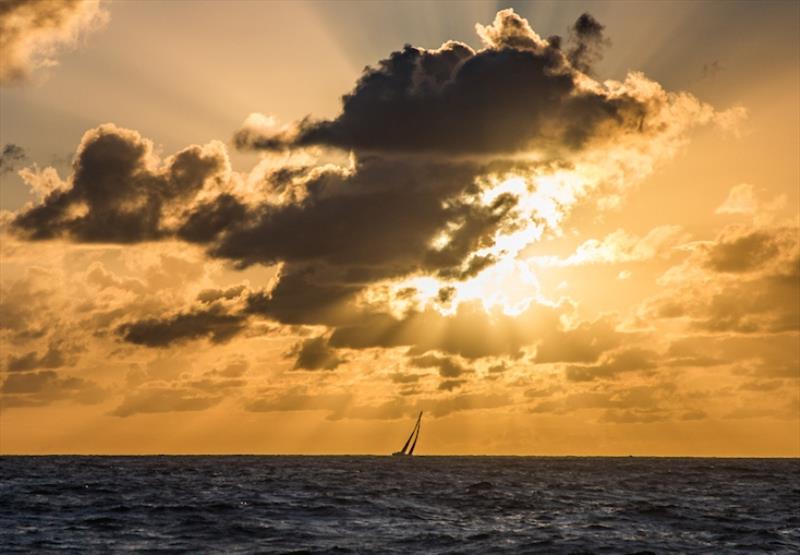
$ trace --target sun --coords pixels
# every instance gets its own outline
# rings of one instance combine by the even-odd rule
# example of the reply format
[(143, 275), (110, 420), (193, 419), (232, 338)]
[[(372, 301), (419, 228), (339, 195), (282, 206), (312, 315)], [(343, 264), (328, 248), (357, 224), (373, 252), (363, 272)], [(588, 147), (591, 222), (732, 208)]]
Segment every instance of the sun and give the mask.
[[(560, 170), (552, 173), (524, 175), (487, 175), (478, 180), (478, 192), (460, 200), (490, 207), (502, 194), (514, 197), (514, 204), (501, 227), (497, 229), (488, 245), (471, 252), (465, 259), (481, 258), (492, 262), (475, 274), (462, 280), (448, 279), (420, 273), (379, 285), (384, 294), (376, 295), (376, 289), (365, 297), (386, 303), (392, 313), (400, 315), (411, 308), (420, 310), (433, 309), (445, 316), (453, 316), (461, 303), (479, 301), (487, 313), (499, 311), (508, 316), (517, 316), (526, 310), (532, 302), (550, 305), (555, 303), (543, 297), (532, 259), (525, 258), (526, 249), (543, 239), (546, 233), (560, 235), (564, 217), (587, 188), (587, 181), (573, 171)], [(459, 226), (451, 222), (433, 236), (429, 244), (430, 248), (439, 251), (447, 248)]]

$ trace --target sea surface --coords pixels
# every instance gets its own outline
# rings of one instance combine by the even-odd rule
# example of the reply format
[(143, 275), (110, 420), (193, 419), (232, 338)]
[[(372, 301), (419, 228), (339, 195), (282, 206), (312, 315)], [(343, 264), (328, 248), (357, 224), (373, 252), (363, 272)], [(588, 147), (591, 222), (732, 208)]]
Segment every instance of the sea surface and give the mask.
[(0, 549), (4, 552), (53, 552), (96, 553), (124, 551), (214, 553), (466, 553), (800, 553), (800, 459), (709, 459), (494, 457), (374, 457), (214, 456), (97, 457), (52, 457), (0, 457)]

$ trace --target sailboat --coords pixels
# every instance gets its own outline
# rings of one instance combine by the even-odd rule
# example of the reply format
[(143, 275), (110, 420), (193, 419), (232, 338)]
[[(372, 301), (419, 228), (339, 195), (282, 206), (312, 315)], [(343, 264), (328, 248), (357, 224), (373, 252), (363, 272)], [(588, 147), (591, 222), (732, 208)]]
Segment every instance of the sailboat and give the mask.
[(413, 429), (410, 435), (400, 451), (392, 453), (392, 456), (412, 456), (419, 437), (422, 414), (424, 413), (420, 412)]

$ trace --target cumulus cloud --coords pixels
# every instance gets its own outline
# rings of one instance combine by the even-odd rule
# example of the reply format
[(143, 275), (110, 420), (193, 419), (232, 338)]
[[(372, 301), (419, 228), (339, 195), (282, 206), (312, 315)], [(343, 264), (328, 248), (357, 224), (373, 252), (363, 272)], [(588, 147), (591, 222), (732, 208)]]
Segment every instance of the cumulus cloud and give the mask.
[(197, 146), (190, 147), (169, 158), (163, 163), (154, 155), (152, 142), (141, 137), (137, 132), (106, 124), (87, 132), (82, 138), (73, 163), (73, 173), (66, 188), (59, 188), (48, 194), (41, 203), (22, 212), (13, 222), (13, 227), (28, 239), (38, 240), (65, 237), (84, 242), (106, 242), (127, 243), (160, 239), (169, 236), (171, 211), (179, 211), (203, 189), (225, 181), (230, 168), (224, 145), (215, 141), (203, 147)]
[(7, 83), (26, 79), (35, 69), (57, 65), (55, 55), (61, 50), (75, 46), (83, 35), (102, 26), (108, 19), (108, 14), (100, 5), (100, 0), (6, 0), (0, 4), (0, 83)]
[[(503, 10), (490, 25), (476, 27), (484, 46), (479, 51), (451, 40), (435, 50), (406, 46), (365, 71), (343, 102), (340, 115), (328, 120), (309, 118), (283, 126), (269, 117), (251, 116), (234, 140), (239, 147), (272, 150), (319, 146), (352, 151), (347, 163), (320, 163), (307, 152), (302, 163), (259, 169), (248, 176), (233, 173), (223, 144), (193, 145), (164, 160), (155, 154), (152, 142), (133, 131), (106, 124), (86, 132), (77, 150), (71, 174), (62, 181), (31, 174), (31, 182), (42, 183), (40, 201), (14, 215), (10, 228), (22, 239), (124, 244), (173, 239), (201, 246), (209, 257), (226, 261), (241, 269), (257, 264), (277, 268), (273, 282), (257, 287), (200, 290), (194, 309), (159, 311), (167, 316), (128, 316), (118, 310), (107, 313), (120, 339), (153, 348), (205, 337), (221, 344), (242, 331), (249, 322), (263, 318), (290, 325), (326, 325), (325, 335), (298, 344), (296, 368), (334, 368), (341, 361), (334, 350), (407, 347), (412, 358), (434, 351), (445, 357), (519, 357), (534, 348), (536, 363), (594, 363), (626, 337), (608, 319), (580, 322), (568, 301), (552, 302), (542, 297), (530, 265), (520, 258), (524, 249), (549, 234), (561, 233), (560, 225), (578, 202), (592, 198), (609, 206), (681, 145), (690, 127), (715, 121), (721, 114), (686, 93), (671, 93), (637, 73), (622, 81), (597, 81), (586, 74), (606, 41), (602, 26), (586, 14), (577, 21), (565, 43), (541, 37), (513, 10)], [(592, 261), (637, 260), (659, 255), (678, 241), (679, 229), (665, 226), (640, 239), (620, 232), (602, 241), (584, 245), (578, 254)], [(88, 274), (93, 284), (135, 292), (136, 283), (109, 277), (96, 267)], [(441, 378), (459, 380), (453, 370)]]
[(354, 90), (344, 97), (342, 113), (333, 120), (304, 119), (293, 126), (293, 130), (262, 134), (251, 123), (236, 134), (235, 143), (241, 147), (272, 149), (317, 145), (378, 152), (460, 154), (513, 153), (539, 147), (580, 148), (594, 139), (611, 133), (640, 132), (649, 109), (645, 102), (625, 92), (582, 86), (577, 72), (586, 69), (602, 40), (602, 27), (586, 13), (574, 26), (575, 47), (567, 55), (539, 37), (525, 20), (511, 10), (502, 10), (490, 26), (477, 26), (486, 47), (476, 52), (465, 44), (451, 41), (434, 51), (407, 46), (365, 71)]

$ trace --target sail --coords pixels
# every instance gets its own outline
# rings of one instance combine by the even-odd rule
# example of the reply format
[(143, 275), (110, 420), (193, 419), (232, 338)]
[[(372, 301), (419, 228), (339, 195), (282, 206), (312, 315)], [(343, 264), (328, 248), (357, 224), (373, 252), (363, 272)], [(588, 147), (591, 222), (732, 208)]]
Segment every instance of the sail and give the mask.
[[(414, 436), (418, 431), (420, 424), (422, 413), (420, 413), (413, 429), (407, 440), (402, 448), (398, 453), (403, 455), (406, 454), (406, 450), (411, 442)], [(412, 450), (413, 452), (413, 445)]]
[(408, 447), (416, 430), (416, 426), (415, 426), (401, 450), (398, 453), (405, 454)]
[(418, 418), (416, 429), (416, 436), (414, 440), (408, 453), (409, 456), (413, 455), (414, 450), (418, 440), (421, 426), (421, 419), (422, 413), (420, 413), (419, 420)]

